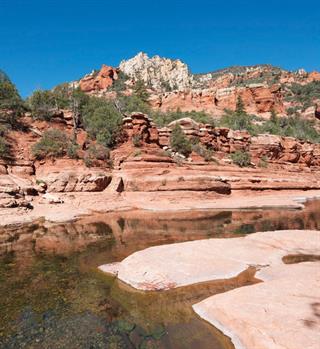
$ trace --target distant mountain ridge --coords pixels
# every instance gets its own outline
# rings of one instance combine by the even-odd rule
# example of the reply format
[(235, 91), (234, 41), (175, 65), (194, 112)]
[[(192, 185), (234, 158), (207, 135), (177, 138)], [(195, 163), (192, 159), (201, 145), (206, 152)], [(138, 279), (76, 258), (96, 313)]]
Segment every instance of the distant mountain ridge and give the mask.
[(84, 92), (106, 98), (115, 98), (119, 93), (130, 94), (138, 80), (143, 80), (150, 95), (149, 101), (152, 108), (165, 112), (170, 110), (193, 111), (204, 111), (215, 117), (223, 115), (225, 109), (235, 110), (237, 100), (240, 96), (244, 102), (245, 109), (249, 113), (264, 117), (269, 117), (272, 110), (283, 116), (287, 116), (293, 113), (299, 113), (305, 117), (310, 118), (314, 117), (315, 105), (320, 103), (320, 97), (318, 93), (320, 82), (320, 72), (309, 73), (302, 69), (295, 71), (290, 71), (268, 64), (263, 64), (247, 66), (233, 66), (212, 71), (207, 73), (197, 74), (192, 74), (187, 64), (178, 59), (171, 59), (158, 56), (149, 57), (146, 53), (141, 52), (129, 59), (121, 61), (118, 67), (110, 67), (103, 65), (100, 71), (95, 71), (76, 82)]

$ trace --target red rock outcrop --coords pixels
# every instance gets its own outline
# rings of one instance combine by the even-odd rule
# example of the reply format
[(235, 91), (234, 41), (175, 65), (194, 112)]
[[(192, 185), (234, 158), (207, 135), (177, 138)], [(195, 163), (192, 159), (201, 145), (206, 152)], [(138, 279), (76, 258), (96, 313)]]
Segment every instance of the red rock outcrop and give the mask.
[(165, 147), (169, 146), (171, 133), (173, 126), (178, 122), (187, 137), (194, 137), (198, 138), (200, 143), (206, 147), (225, 154), (233, 153), (236, 151), (248, 151), (255, 162), (258, 163), (260, 158), (264, 158), (268, 162), (281, 164), (298, 163), (307, 166), (319, 166), (320, 162), (320, 145), (311, 143), (306, 141), (302, 141), (291, 137), (285, 137), (274, 135), (262, 134), (252, 137), (247, 131), (233, 130), (227, 128), (213, 127), (210, 125), (199, 124), (189, 118), (183, 118), (172, 123), (167, 127), (159, 129), (159, 143), (161, 147)]
[(80, 80), (79, 85), (81, 90), (85, 92), (90, 92), (104, 90), (108, 89), (113, 84), (114, 80), (118, 80), (118, 74), (119, 70), (105, 65), (104, 64), (98, 73), (92, 73), (87, 75), (83, 78)]
[(36, 177), (37, 181), (41, 183), (45, 183), (48, 192), (96, 192), (105, 190), (110, 183), (112, 177), (110, 171), (97, 168), (86, 168), (83, 164), (70, 160), (61, 160), (49, 165), (43, 166), (37, 168)]
[(314, 71), (310, 73), (309, 72), (308, 79), (310, 81), (320, 81), (320, 72)]
[(150, 102), (153, 107), (162, 111), (167, 111), (180, 109), (182, 111), (205, 111), (217, 116), (222, 115), (225, 109), (235, 110), (238, 97), (242, 97), (247, 113), (260, 114), (269, 112), (274, 109), (278, 113), (285, 113), (283, 101), (283, 96), (280, 85), (274, 85), (270, 87), (260, 84), (246, 87), (230, 87), (215, 89), (208, 89), (184, 91), (176, 91), (153, 95), (150, 97)]

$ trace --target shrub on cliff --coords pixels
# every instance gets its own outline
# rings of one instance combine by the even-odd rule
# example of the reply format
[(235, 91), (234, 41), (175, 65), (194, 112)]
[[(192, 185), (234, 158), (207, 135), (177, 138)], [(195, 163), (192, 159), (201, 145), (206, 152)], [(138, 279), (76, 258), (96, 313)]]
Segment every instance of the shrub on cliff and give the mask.
[(136, 96), (145, 103), (149, 103), (148, 102), (150, 95), (143, 80), (140, 79), (136, 81), (133, 87), (133, 95)]
[(247, 114), (244, 108), (244, 104), (241, 97), (239, 96), (237, 101), (236, 110), (234, 111), (229, 110), (225, 110), (225, 113), (220, 120), (220, 126), (227, 127), (233, 130), (246, 130), (251, 134), (255, 134), (256, 132), (255, 127), (253, 123), (254, 117), (251, 115)]
[(33, 93), (28, 99), (27, 101), (32, 113), (32, 116), (36, 119), (50, 120), (50, 119), (55, 112), (56, 112), (58, 108), (55, 96), (53, 92), (49, 90), (37, 90), (33, 92)]
[(97, 140), (101, 144), (107, 147), (113, 146), (115, 144), (116, 140), (121, 128), (122, 120), (122, 116), (117, 110), (112, 103), (103, 99), (99, 98), (91, 97), (88, 102), (83, 108), (82, 114), (84, 126), (86, 130), (92, 138)]
[(0, 157), (3, 158), (7, 156), (8, 152), (8, 145), (4, 137), (0, 137)]
[(192, 146), (192, 150), (202, 157), (203, 157), (204, 160), (209, 162), (213, 160), (213, 150), (206, 147), (205, 146), (198, 143), (199, 144), (193, 144)]
[(274, 134), (282, 136), (292, 137), (316, 143), (320, 143), (320, 135), (317, 131), (314, 126), (314, 121), (305, 119), (298, 115), (295, 115), (284, 118), (274, 117), (267, 121), (256, 129), (261, 133), (265, 133)]
[(314, 81), (304, 85), (296, 83), (294, 83), (291, 85), (286, 86), (286, 93), (285, 100), (288, 101), (298, 102), (302, 107), (303, 111), (304, 110), (313, 105), (315, 99), (318, 99), (320, 94), (320, 81)]
[(0, 80), (0, 122), (11, 125), (12, 126), (16, 126), (18, 120), (20, 116), (22, 116), (25, 110), (25, 106), (23, 101), (20, 96), (14, 84), (13, 84), (4, 74)]
[(65, 155), (67, 151), (70, 141), (65, 133), (57, 129), (49, 129), (43, 133), (41, 140), (32, 147), (32, 152), (34, 156), (38, 159), (42, 159), (46, 157), (60, 157)]
[(118, 103), (122, 113), (129, 114), (133, 112), (140, 112), (148, 114), (151, 112), (151, 108), (150, 108), (149, 104), (144, 101), (138, 96), (134, 95), (128, 96), (123, 95), (119, 97), (118, 98)]
[(48, 122), (56, 112), (61, 109), (69, 109), (73, 110), (80, 115), (84, 106), (88, 103), (89, 97), (82, 92), (79, 88), (73, 89), (66, 83), (57, 86), (52, 90), (38, 90), (34, 91), (32, 95), (27, 99), (28, 104), (31, 110), (33, 117), (37, 119), (48, 120)]
[(245, 151), (237, 151), (233, 153), (230, 156), (233, 162), (234, 163), (240, 167), (246, 167), (250, 166), (251, 162), (251, 158), (250, 153), (249, 153)]
[(184, 134), (181, 128), (177, 123), (172, 131), (170, 139), (170, 144), (173, 151), (178, 152), (184, 155), (185, 156), (189, 156), (192, 150), (192, 148), (191, 144), (187, 138)]
[(128, 75), (127, 76), (124, 72), (120, 71), (118, 74), (118, 79), (113, 81), (113, 83), (111, 87), (110, 86), (110, 90), (118, 92), (122, 92), (122, 91), (126, 90), (127, 87), (125, 83), (126, 83), (126, 81), (130, 79)]
[(97, 145), (91, 144), (93, 145), (90, 145), (84, 157), (84, 162), (87, 167), (90, 167), (96, 164), (97, 164), (97, 160), (104, 161), (106, 161), (110, 159), (110, 153), (109, 149), (100, 144), (95, 144)]

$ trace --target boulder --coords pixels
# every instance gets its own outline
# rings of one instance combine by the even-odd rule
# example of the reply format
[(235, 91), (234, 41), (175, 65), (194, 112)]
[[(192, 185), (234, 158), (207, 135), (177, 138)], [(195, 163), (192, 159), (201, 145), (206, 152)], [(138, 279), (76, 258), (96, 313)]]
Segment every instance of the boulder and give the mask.
[(63, 172), (53, 172), (47, 173), (37, 174), (37, 180), (46, 184), (48, 192), (95, 192), (102, 191), (108, 186), (111, 181), (111, 175), (97, 170), (82, 170), (64, 169)]

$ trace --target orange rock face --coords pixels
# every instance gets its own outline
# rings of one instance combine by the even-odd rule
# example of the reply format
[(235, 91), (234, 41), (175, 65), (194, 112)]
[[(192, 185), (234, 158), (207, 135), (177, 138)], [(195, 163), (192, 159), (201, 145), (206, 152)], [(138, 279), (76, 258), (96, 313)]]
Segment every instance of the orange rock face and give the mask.
[(101, 69), (98, 73), (99, 74), (90, 74), (86, 76), (82, 79), (80, 81), (80, 87), (82, 91), (87, 92), (105, 90), (111, 86), (112, 86), (113, 82), (113, 81), (118, 79), (118, 70), (114, 68), (104, 65), (103, 65)]
[(261, 85), (249, 87), (230, 87), (215, 89), (211, 89), (184, 91), (177, 91), (151, 96), (150, 102), (153, 107), (162, 111), (176, 110), (179, 109), (182, 111), (205, 111), (217, 116), (222, 115), (225, 109), (235, 110), (238, 96), (242, 98), (247, 112), (251, 113), (260, 114), (269, 112), (273, 109), (278, 113), (284, 113), (285, 109), (283, 103), (283, 98), (280, 85), (275, 85), (268, 87)]
[(313, 81), (320, 81), (320, 72), (315, 71), (311, 72), (308, 76), (308, 80)]

